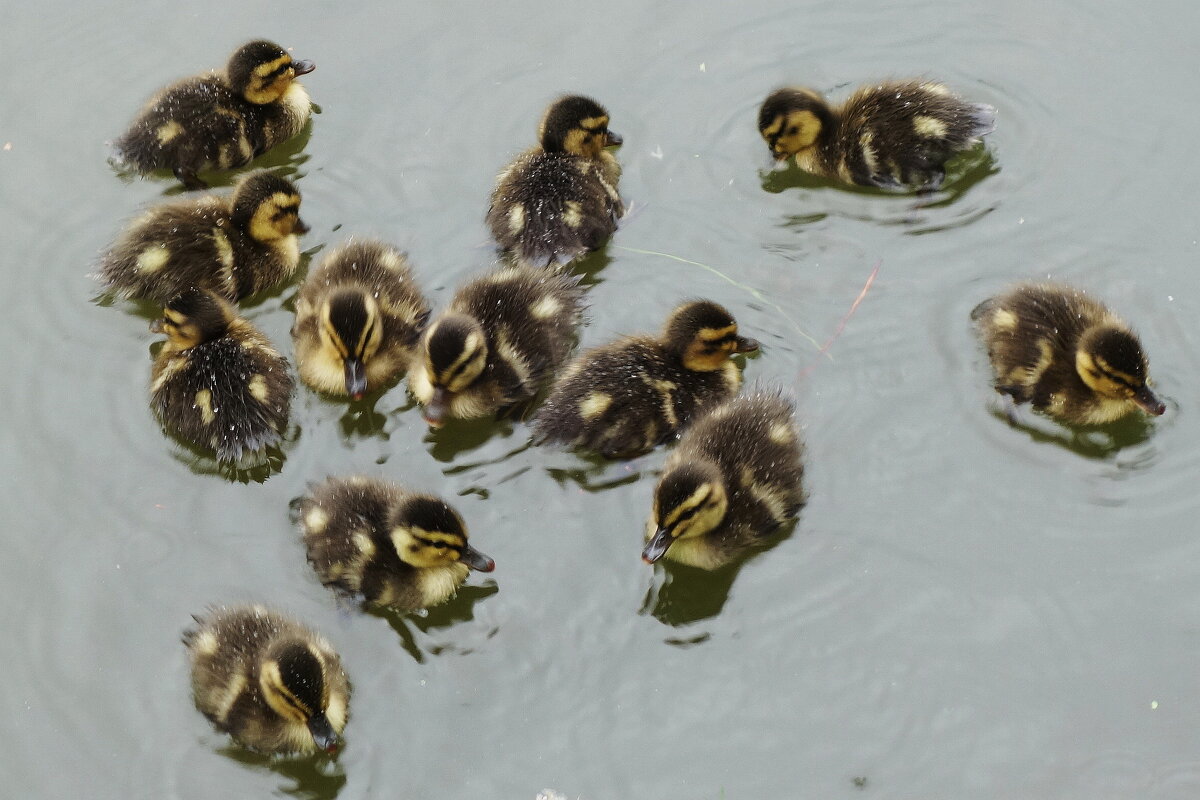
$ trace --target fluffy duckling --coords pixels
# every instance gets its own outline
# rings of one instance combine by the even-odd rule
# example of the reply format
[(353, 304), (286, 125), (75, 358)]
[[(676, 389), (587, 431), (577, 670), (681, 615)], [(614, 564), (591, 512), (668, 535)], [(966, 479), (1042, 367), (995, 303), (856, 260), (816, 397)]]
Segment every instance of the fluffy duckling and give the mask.
[(431, 311), (419, 290), (404, 253), (378, 240), (349, 241), (329, 254), (302, 284), (296, 306), (296, 320), (292, 329), (299, 375), (304, 382), (317, 391), (359, 400), (368, 392), (391, 383), (407, 368)]
[(119, 297), (146, 298), (162, 304), (193, 286), (210, 290), (230, 300), (239, 300), (268, 288), (292, 276), (300, 262), (298, 236), (309, 229), (299, 217), (300, 194), (290, 181), (259, 170), (242, 178), (229, 197), (207, 196), (158, 205), (133, 221), (102, 258), (95, 277), (104, 284), (104, 290)]
[(311, 104), (307, 91), (294, 79), (316, 68), (311, 61), (296, 61), (276, 43), (263, 40), (247, 43), (233, 53), (224, 74), (213, 72), (185, 79), (161, 89), (141, 111), (115, 145), (119, 157), (142, 174), (158, 169), (171, 169), (188, 190), (208, 186), (196, 173), (206, 169), (225, 169), (243, 166), (270, 148), (298, 134), (310, 118)]
[(794, 156), (797, 165), (806, 172), (850, 183), (885, 188), (936, 188), (944, 177), (943, 164), (956, 153), (972, 146), (978, 138), (993, 130), (995, 109), (989, 105), (970, 103), (954, 95), (943, 84), (911, 80), (887, 82), (858, 89), (840, 106), (832, 109), (820, 94), (808, 88), (782, 88), (770, 94), (761, 106), (758, 119), (759, 130), (777, 160)]
[(671, 313), (659, 338), (643, 336), (631, 337), (587, 351), (577, 358), (558, 380), (535, 420), (535, 440), (560, 442), (592, 450), (610, 458), (629, 457), (647, 452), (687, 425), (697, 413), (736, 395), (741, 383), (741, 372), (729, 356), (758, 349), (757, 341), (738, 335), (737, 323), (725, 308), (707, 300), (683, 303)]
[(257, 328), (237, 314), (231, 305), (211, 292), (193, 288), (176, 297), (165, 307), (163, 317), (152, 322), (151, 331), (165, 333), (168, 339), (153, 361), (150, 392), (152, 409), (166, 431), (192, 445), (215, 450), (218, 461), (240, 461), (244, 455), (256, 455), (278, 442), (287, 424), (293, 382), (284, 359)]
[(793, 519), (806, 499), (802, 487), (802, 446), (792, 421), (793, 405), (776, 393), (760, 391), (731, 400), (705, 413), (681, 435), (679, 445), (666, 461), (663, 473), (655, 490), (651, 517), (647, 524), (643, 559), (650, 564), (664, 558), (709, 570), (723, 566), (757, 544), (777, 528)]
[(471, 281), (458, 289), (445, 312), (426, 329), (409, 371), (409, 389), (424, 408), (425, 419), (432, 426), (440, 426), (449, 418), (469, 419), (488, 416), (531, 399), (571, 352), (582, 311), (582, 292), (575, 277), (523, 267), (502, 269)]
[(1164, 414), (1165, 406), (1148, 388), (1148, 360), (1135, 333), (1103, 304), (1070, 287), (1051, 284), (1023, 284), (979, 304), (970, 314), (988, 351), (994, 372), (996, 390), (1019, 404), (1030, 402), (1033, 408), (1069, 424), (1094, 425), (1113, 422), (1138, 408), (1154, 416)]
[(518, 262), (537, 267), (564, 265), (586, 252), (600, 248), (612, 234), (625, 210), (616, 187), (622, 169), (614, 155), (605, 148), (622, 144), (622, 138), (608, 129), (609, 116), (604, 107), (588, 97), (566, 96), (549, 106), (539, 126), (539, 145), (523, 153), (499, 175), (486, 220), (502, 250), (510, 251)]
[(219, 729), (230, 734), (244, 746), (266, 753), (305, 753), (334, 751), (346, 723), (350, 688), (339, 657), (326, 640), (290, 618), (261, 606), (218, 608), (206, 616), (194, 616), (198, 626), (185, 632), (183, 638), (191, 659), (194, 701), (198, 709)]
[(409, 491), (393, 483), (357, 476), (348, 478), (331, 478), (313, 488), (301, 502), (301, 523), (309, 559), (323, 583), (377, 605), (411, 611), (437, 605), (452, 597), (472, 569), (488, 573), (494, 569), (494, 561), (468, 544), (466, 526), (453, 508), (435, 496)]

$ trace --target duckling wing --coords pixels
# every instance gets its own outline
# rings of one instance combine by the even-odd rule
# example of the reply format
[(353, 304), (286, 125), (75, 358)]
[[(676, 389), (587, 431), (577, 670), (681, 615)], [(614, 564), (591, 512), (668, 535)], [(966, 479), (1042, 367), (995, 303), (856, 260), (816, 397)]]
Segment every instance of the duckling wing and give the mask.
[(245, 116), (240, 109), (242, 103), (217, 75), (186, 80), (165, 89), (146, 106), (123, 135), (114, 144), (117, 154), (126, 162), (143, 172), (164, 168), (197, 171), (204, 168), (238, 166), (249, 161), (255, 149), (249, 137)]

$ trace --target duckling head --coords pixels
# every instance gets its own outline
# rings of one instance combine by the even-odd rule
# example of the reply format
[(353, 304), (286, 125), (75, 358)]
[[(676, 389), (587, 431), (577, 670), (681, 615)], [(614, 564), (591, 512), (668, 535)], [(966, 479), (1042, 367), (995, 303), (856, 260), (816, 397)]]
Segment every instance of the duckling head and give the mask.
[(1147, 387), (1148, 362), (1138, 340), (1132, 333), (1118, 326), (1103, 324), (1091, 327), (1080, 337), (1075, 354), (1076, 370), (1085, 384), (1100, 396), (1109, 399), (1130, 401), (1147, 413), (1156, 416), (1164, 413), (1166, 407)]
[(301, 639), (287, 639), (274, 644), (267, 652), (259, 667), (259, 682), (263, 697), (272, 710), (282, 718), (305, 725), (310, 732), (317, 748), (326, 752), (336, 751), (338, 735), (326, 714), (330, 700), (330, 690), (327, 671), (331, 668), (323, 654), (309, 643)]
[(652, 564), (659, 560), (676, 540), (702, 536), (720, 524), (728, 509), (728, 498), (723, 478), (716, 465), (708, 461), (697, 461), (680, 465), (664, 474), (656, 488), (653, 502), (651, 523), (654, 527), (653, 532), (647, 527), (647, 542), (641, 556), (645, 562)]
[(425, 419), (433, 427), (443, 424), (449, 412), (450, 404), (456, 394), (465, 391), (482, 373), (486, 365), (488, 354), (486, 336), (480, 323), (472, 317), (460, 314), (451, 314), (435, 322), (425, 334), (424, 367), (433, 390), (432, 398), (425, 406)]
[(830, 127), (833, 120), (832, 114), (825, 100), (817, 92), (804, 88), (783, 88), (771, 93), (764, 101), (759, 111), (758, 124), (759, 131), (775, 158), (779, 160), (798, 154), (814, 146), (824, 131)]
[(465, 526), (462, 520), (452, 508), (437, 498), (417, 496), (400, 503), (392, 514), (390, 537), (400, 559), (409, 565), (419, 568), (438, 568), (460, 563), (471, 569), (489, 573), (496, 567), (492, 559), (469, 545)]
[(300, 194), (290, 181), (261, 170), (246, 175), (237, 185), (232, 196), (232, 219), (235, 225), (248, 232), (253, 239), (263, 243), (275, 242), (291, 235), (306, 233), (310, 228), (299, 218)]
[(324, 299), (321, 306), (319, 332), (322, 346), (343, 362), (347, 395), (356, 400), (361, 399), (368, 390), (366, 365), (375, 354), (382, 340), (382, 325), (377, 301), (372, 295), (358, 288), (340, 288)]
[(561, 98), (549, 106), (539, 126), (538, 138), (543, 149), (548, 152), (560, 152), (587, 158), (597, 158), (605, 148), (622, 144), (622, 137), (608, 129), (609, 115), (605, 108), (591, 98), (575, 95)]
[(157, 333), (165, 333), (168, 339), (167, 346), (174, 351), (182, 351), (223, 336), (235, 314), (230, 304), (210, 291), (192, 287), (171, 299), (164, 308), (163, 316), (151, 322), (150, 331)]
[(731, 354), (756, 351), (759, 346), (758, 341), (738, 335), (737, 323), (727, 310), (718, 304), (708, 301), (694, 301), (680, 306), (673, 311), (666, 324), (663, 338), (668, 350), (677, 354), (686, 369), (704, 372), (721, 370)]
[(231, 89), (249, 102), (260, 105), (274, 102), (284, 95), (294, 78), (315, 70), (315, 64), (310, 61), (295, 61), (280, 45), (264, 40), (256, 40), (243, 45), (231, 57), (227, 67), (227, 76)]

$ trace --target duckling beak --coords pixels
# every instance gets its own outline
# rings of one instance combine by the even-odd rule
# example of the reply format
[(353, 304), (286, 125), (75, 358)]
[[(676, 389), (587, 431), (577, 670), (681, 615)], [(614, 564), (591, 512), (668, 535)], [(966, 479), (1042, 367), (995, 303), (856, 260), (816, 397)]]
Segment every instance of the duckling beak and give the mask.
[(367, 391), (367, 380), (365, 374), (365, 366), (359, 358), (350, 355), (344, 361), (344, 369), (347, 394), (354, 400), (361, 400)]
[(647, 543), (642, 554), (642, 559), (648, 564), (653, 564), (660, 560), (674, 540), (668, 529), (659, 527), (651, 538)]
[(736, 352), (741, 353), (753, 352), (758, 350), (760, 346), (756, 340), (746, 337), (737, 336)]
[(467, 544), (461, 553), (460, 560), (471, 569), (482, 572), (490, 572), (494, 570), (495, 566), (494, 560)]
[(303, 234), (310, 231), (310, 226), (301, 219), (298, 216), (293, 227), (293, 233), (298, 234)]
[(150, 332), (158, 334), (163, 333), (165, 329), (164, 325), (165, 325), (163, 318), (156, 318), (150, 322), (149, 328)]
[(337, 735), (323, 713), (318, 712), (308, 718), (307, 726), (312, 735), (317, 748), (327, 753), (331, 753), (336, 751), (338, 743)]
[(448, 415), (449, 405), (448, 391), (442, 387), (434, 387), (432, 398), (425, 408), (424, 413), (424, 419), (431, 427), (438, 428), (443, 425)]
[(314, 62), (309, 60), (301, 60), (299, 61), (293, 61), (292, 66), (296, 76), (307, 74), (315, 70), (316, 67)]
[(623, 137), (609, 129), (606, 134), (606, 147), (612, 147), (621, 146), (623, 143)]
[(1156, 416), (1162, 415), (1165, 411), (1165, 404), (1160, 401), (1147, 387), (1144, 386), (1136, 392), (1132, 398), (1133, 402), (1149, 415)]

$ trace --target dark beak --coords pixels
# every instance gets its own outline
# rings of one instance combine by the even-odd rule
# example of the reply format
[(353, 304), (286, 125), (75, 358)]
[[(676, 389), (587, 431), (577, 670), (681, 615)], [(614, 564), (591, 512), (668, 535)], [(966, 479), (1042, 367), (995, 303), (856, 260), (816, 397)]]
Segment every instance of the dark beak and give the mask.
[(293, 61), (292, 66), (296, 76), (307, 74), (315, 70), (316, 67), (314, 62), (309, 60), (301, 60), (299, 61)]
[(1132, 399), (1140, 408), (1148, 414), (1155, 416), (1162, 415), (1165, 411), (1165, 404), (1160, 401), (1147, 387), (1144, 386), (1134, 394)]
[(449, 393), (444, 387), (434, 387), (433, 397), (424, 410), (425, 421), (432, 427), (441, 427), (447, 418), (449, 409)]
[(354, 400), (361, 400), (367, 391), (367, 382), (365, 374), (365, 366), (361, 360), (353, 356), (348, 356), (344, 361), (344, 369), (347, 394)]
[(642, 554), (642, 559), (648, 564), (653, 564), (662, 558), (674, 540), (668, 529), (659, 527), (656, 531), (652, 538), (647, 542)]
[(156, 318), (150, 322), (149, 328), (150, 332), (158, 334), (164, 332), (164, 318)]
[(623, 137), (609, 129), (606, 134), (606, 147), (619, 146), (623, 145)]
[(467, 544), (464, 548), (459, 559), (471, 569), (482, 572), (492, 572), (495, 568), (495, 564), (494, 560)]
[(318, 749), (327, 753), (336, 752), (338, 744), (338, 738), (329, 722), (323, 713), (318, 712), (309, 717), (307, 725)]
[(300, 234), (306, 233), (310, 231), (310, 226), (297, 216), (296, 221), (293, 227), (293, 233)]
[(753, 352), (759, 350), (759, 344), (756, 340), (745, 337), (738, 336), (737, 341), (736, 352), (741, 353)]

